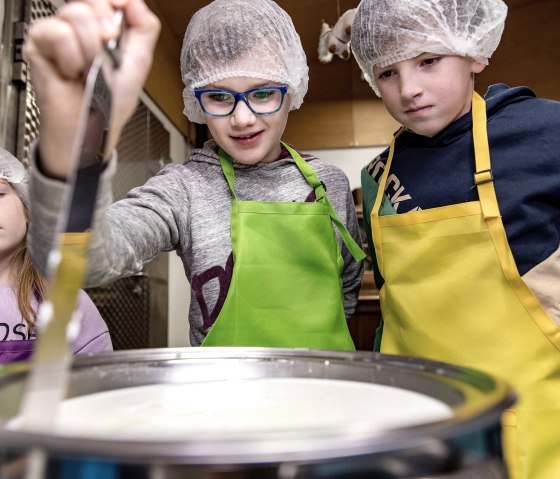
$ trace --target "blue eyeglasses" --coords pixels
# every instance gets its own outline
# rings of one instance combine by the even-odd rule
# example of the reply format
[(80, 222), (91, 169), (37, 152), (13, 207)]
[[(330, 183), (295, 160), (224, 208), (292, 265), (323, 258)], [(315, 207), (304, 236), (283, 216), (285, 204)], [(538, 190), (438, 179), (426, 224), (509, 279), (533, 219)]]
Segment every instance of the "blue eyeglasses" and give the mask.
[(227, 90), (217, 89), (213, 89), (195, 90), (195, 95), (205, 115), (222, 117), (231, 115), (234, 111), (239, 101), (242, 100), (253, 113), (257, 115), (269, 115), (279, 111), (283, 103), (288, 87), (286, 86), (269, 86), (253, 89), (239, 93)]

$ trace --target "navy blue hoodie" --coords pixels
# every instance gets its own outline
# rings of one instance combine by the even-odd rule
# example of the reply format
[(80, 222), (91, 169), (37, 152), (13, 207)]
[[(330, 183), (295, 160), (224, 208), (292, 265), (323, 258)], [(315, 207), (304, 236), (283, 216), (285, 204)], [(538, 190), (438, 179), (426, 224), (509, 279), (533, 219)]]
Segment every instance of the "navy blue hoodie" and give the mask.
[[(509, 243), (519, 271), (522, 276), (556, 254), (560, 244), (560, 102), (536, 98), (532, 90), (526, 87), (511, 88), (502, 83), (490, 87), (484, 97), (487, 107), (489, 148), (495, 188), (499, 206)], [(431, 139), (406, 130), (396, 142), (395, 153), (381, 214), (403, 213), (418, 209), (425, 209), (477, 200), (477, 190), (473, 186), (473, 174), (475, 170), (472, 131), (472, 119), (470, 111), (452, 123)], [(373, 243), (371, 237), (370, 215), (377, 190), (377, 183), (383, 171), (388, 154), (386, 149), (362, 170), (362, 180), (364, 211), (364, 223), (370, 249), (373, 253)], [(381, 287), (383, 280), (376, 268), (375, 255), (372, 254), (376, 284)]]

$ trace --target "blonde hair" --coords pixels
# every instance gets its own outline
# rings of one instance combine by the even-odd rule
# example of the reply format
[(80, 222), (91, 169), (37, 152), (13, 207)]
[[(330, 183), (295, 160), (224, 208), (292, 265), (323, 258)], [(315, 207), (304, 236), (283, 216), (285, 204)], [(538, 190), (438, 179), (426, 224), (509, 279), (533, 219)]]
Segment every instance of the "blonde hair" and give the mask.
[[(45, 296), (46, 290), (46, 282), (36, 269), (33, 264), (29, 256), (25, 237), (16, 251), (10, 262), (10, 273), (17, 299), (18, 307), (23, 318), (30, 327), (35, 324), (34, 318), (37, 312), (32, 308), (31, 303), (32, 299), (36, 298), (39, 303)], [(27, 224), (30, 218), (29, 211), (26, 205), (22, 201), (22, 206)]]

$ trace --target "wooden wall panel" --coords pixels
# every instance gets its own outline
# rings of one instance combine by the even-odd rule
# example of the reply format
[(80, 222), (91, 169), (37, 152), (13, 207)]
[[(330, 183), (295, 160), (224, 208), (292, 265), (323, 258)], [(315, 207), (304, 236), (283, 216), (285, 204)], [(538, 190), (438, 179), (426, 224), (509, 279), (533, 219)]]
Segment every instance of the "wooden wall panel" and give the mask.
[(541, 97), (560, 100), (560, 30), (557, 25), (560, 18), (560, 0), (542, 0), (523, 3), (510, 7), (502, 39), (487, 68), (477, 76), (477, 92), (484, 93), (489, 85), (494, 83), (503, 82), (513, 86), (529, 86)]
[(370, 100), (357, 100), (353, 102), (353, 115), (354, 133), (353, 146), (359, 147), (370, 146), (380, 146), (387, 145), (391, 142), (394, 133), (399, 127), (399, 123), (390, 116), (380, 99), (374, 99)]
[(316, 149), (346, 147), (352, 144), (353, 138), (353, 122), (352, 103), (347, 101), (306, 102), (305, 100), (301, 108), (290, 113), (284, 139), (299, 149)]
[[(360, 71), (354, 59), (346, 62), (335, 57), (328, 65), (318, 62), (316, 53), (321, 17), (333, 24), (337, 13), (357, 5), (357, 0), (344, 0), (338, 5), (328, 0), (280, 0), (280, 4), (292, 15), (307, 53), (310, 70), (310, 84), (308, 94), (301, 109), (291, 113), (285, 138), (301, 148), (313, 149), (379, 145), (385, 144), (397, 125), (386, 113), (368, 84), (360, 78)], [(477, 91), (483, 94), (491, 83), (502, 82), (514, 85), (526, 85), (534, 89), (539, 96), (560, 100), (560, 55), (557, 50), (560, 43), (560, 30), (557, 25), (560, 14), (560, 0), (505, 0), (510, 7), (501, 43), (484, 72), (477, 76)], [(178, 3), (174, 0), (147, 0), (148, 4), (162, 20), (163, 28), (156, 50), (154, 64), (146, 85), (146, 91), (162, 109), (173, 123), (187, 138), (194, 142), (195, 130), (183, 115), (182, 86), (179, 69), (179, 60), (182, 36), (191, 12), (210, 0), (194, 0), (190, 3)]]
[(387, 145), (390, 141), (393, 134), (398, 127), (398, 123), (387, 113), (380, 99), (370, 100), (318, 102), (304, 102), (302, 108), (291, 112), (285, 134), (284, 139), (301, 149), (316, 149), (357, 147)]

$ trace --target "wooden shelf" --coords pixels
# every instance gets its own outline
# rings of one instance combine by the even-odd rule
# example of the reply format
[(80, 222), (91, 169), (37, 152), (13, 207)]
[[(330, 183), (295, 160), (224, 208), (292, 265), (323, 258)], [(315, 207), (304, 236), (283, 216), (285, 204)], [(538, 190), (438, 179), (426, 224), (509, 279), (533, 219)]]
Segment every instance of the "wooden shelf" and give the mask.
[(374, 282), (373, 275), (373, 271), (365, 271), (364, 276), (362, 282), (362, 286), (359, 295), (359, 300), (379, 300), (379, 292), (376, 287)]
[(362, 193), (360, 188), (353, 191), (354, 201), (362, 239), (362, 246), (367, 256), (365, 260), (366, 269), (363, 277), (362, 284), (358, 299), (358, 303), (355, 311), (349, 322), (349, 328), (357, 350), (373, 351), (376, 331), (381, 320), (381, 315), (379, 299), (379, 292), (374, 281), (371, 258), (369, 254), (366, 234), (364, 229), (363, 222)]

